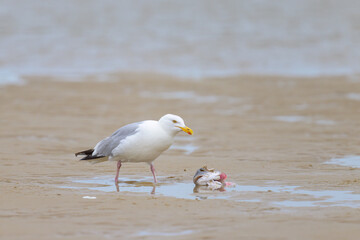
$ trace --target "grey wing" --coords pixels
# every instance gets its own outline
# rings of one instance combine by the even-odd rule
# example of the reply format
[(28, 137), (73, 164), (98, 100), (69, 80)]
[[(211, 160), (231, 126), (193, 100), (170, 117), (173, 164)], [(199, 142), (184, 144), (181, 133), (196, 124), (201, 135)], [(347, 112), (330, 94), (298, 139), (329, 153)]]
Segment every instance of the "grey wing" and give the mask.
[(135, 134), (138, 130), (139, 126), (142, 122), (135, 122), (137, 123), (132, 123), (124, 126), (119, 129), (112, 134), (112, 135), (106, 138), (101, 141), (95, 146), (93, 156), (112, 156), (112, 152), (115, 148), (119, 146), (120, 142), (127, 137)]

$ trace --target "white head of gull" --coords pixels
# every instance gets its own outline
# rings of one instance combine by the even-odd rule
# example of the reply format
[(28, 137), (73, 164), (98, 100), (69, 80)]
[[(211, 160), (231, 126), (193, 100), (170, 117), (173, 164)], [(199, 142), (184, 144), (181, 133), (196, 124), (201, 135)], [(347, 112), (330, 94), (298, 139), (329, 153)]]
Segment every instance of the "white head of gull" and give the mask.
[(149, 164), (155, 183), (157, 182), (153, 162), (159, 155), (170, 147), (176, 134), (183, 131), (191, 135), (193, 134), (193, 130), (186, 126), (183, 119), (177, 115), (169, 114), (165, 114), (159, 121), (147, 120), (126, 125), (120, 128), (110, 136), (97, 143), (94, 148), (76, 153), (75, 156), (82, 155), (86, 155), (80, 160), (87, 160), (96, 163), (109, 160), (112, 161), (117, 161), (117, 171), (115, 179), (115, 183), (118, 184), (119, 172), (123, 162), (145, 162)]

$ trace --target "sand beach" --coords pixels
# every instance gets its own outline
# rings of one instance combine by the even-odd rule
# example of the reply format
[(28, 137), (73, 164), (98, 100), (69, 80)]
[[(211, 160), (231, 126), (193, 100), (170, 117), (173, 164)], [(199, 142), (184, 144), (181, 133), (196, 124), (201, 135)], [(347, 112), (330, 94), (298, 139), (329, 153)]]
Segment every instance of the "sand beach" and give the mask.
[[(342, 1), (313, 0), (295, 1), (207, 1), (114, 1), (110, 0), (46, 1), (0, 0), (0, 239), (72, 239), (241, 239), (248, 240), (313, 239), (319, 240), (360, 239), (360, 54), (359, 1), (350, 0)], [(194, 132), (192, 136), (182, 133), (178, 134), (173, 145), (154, 162), (159, 182), (154, 186), (148, 164), (143, 163), (124, 163), (119, 176), (119, 190), (114, 184), (116, 162), (92, 164), (75, 157), (74, 153), (90, 148), (125, 124), (149, 119), (156, 120), (168, 113), (180, 115)], [(205, 165), (226, 173), (229, 181), (237, 185), (224, 191), (212, 191), (194, 188), (192, 178), (197, 170)]]

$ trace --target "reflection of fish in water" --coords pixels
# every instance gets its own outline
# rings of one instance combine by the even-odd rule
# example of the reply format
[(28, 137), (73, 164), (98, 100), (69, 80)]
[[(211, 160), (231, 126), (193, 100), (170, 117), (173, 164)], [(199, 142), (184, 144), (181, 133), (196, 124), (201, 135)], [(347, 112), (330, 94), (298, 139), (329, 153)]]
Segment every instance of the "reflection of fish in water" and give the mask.
[(216, 170), (212, 168), (208, 169), (207, 166), (205, 166), (199, 169), (198, 169), (193, 178), (193, 181), (195, 185), (194, 192), (199, 192), (199, 190), (214, 190), (225, 191), (224, 187), (231, 186), (235, 186), (235, 184), (230, 182), (224, 182), (227, 177), (227, 175), (226, 174), (219, 171), (214, 171)]

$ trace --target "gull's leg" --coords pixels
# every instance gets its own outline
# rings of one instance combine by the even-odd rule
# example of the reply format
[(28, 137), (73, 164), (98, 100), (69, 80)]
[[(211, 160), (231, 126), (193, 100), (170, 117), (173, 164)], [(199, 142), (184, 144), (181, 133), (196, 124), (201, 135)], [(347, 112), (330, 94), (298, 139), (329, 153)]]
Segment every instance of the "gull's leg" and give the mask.
[(119, 172), (122, 165), (120, 160), (119, 162), (118, 160), (117, 165), (117, 171), (115, 179), (115, 184), (118, 185), (118, 182)]
[(150, 168), (153, 175), (154, 181), (154, 183), (157, 183), (157, 181), (155, 173), (155, 169), (152, 163), (150, 163)]

